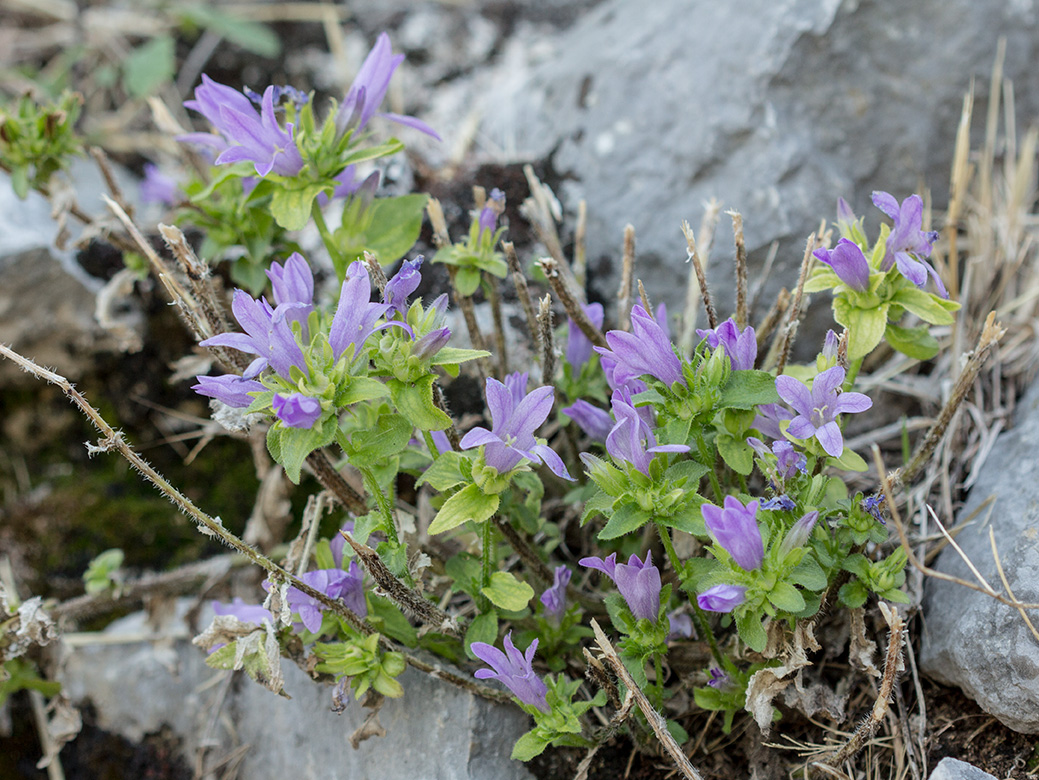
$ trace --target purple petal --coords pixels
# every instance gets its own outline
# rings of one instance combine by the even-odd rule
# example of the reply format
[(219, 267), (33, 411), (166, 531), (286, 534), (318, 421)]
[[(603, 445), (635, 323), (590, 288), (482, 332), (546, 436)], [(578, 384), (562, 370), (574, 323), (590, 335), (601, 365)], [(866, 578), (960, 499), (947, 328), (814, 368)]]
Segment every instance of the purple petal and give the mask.
[(574, 481), (567, 470), (565, 465), (557, 453), (546, 445), (537, 444), (531, 448), (531, 452), (539, 456), (544, 463), (554, 474), (563, 479), (570, 481)]
[(889, 193), (881, 191), (874, 191), (872, 194), (872, 201), (874, 205), (886, 214), (890, 218), (895, 219), (899, 214), (899, 205), (897, 199)]
[(835, 414), (848, 413), (859, 413), (867, 410), (872, 407), (873, 403), (871, 399), (864, 394), (856, 392), (844, 392), (838, 396), (835, 406)]
[(806, 416), (798, 416), (792, 420), (787, 429), (788, 434), (798, 439), (807, 439), (815, 435), (817, 429)]
[(839, 457), (844, 450), (843, 438), (839, 427), (836, 422), (832, 421), (827, 423), (817, 430), (815, 435), (818, 440), (827, 454), (833, 457)]
[(798, 380), (786, 375), (776, 377), (775, 383), (776, 389), (781, 399), (788, 403), (801, 415), (809, 416), (813, 410), (812, 395), (806, 386)]

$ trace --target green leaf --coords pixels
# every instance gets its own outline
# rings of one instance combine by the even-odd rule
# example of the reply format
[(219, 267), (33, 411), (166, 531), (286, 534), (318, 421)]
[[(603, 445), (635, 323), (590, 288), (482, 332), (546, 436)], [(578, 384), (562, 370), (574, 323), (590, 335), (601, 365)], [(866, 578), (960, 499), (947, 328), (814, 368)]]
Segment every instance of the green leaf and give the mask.
[(443, 430), (452, 424), (451, 418), (434, 404), (432, 388), (436, 378), (434, 374), (428, 374), (415, 382), (408, 383), (397, 380), (391, 380), (387, 382), (391, 397), (396, 407), (413, 425), (421, 430)]
[(744, 441), (739, 441), (728, 434), (721, 434), (716, 437), (715, 442), (719, 453), (727, 465), (739, 474), (746, 476), (750, 474), (753, 469), (753, 449)]
[(775, 387), (775, 377), (766, 371), (748, 370), (732, 371), (728, 381), (722, 390), (719, 404), (720, 408), (750, 409), (762, 404), (776, 403), (780, 400)]
[(351, 378), (347, 386), (337, 391), (336, 400), (336, 406), (343, 407), (355, 403), (385, 396), (389, 393), (386, 385), (378, 380), (369, 377), (357, 376)]
[(493, 609), (474, 618), (467, 629), (464, 640), (467, 655), (475, 660), (476, 656), (470, 652), (470, 648), (473, 642), (481, 642), (492, 645), (496, 643), (498, 632), (498, 615)]
[(490, 357), (492, 353), (482, 350), (477, 350), (447, 347), (443, 347), (436, 355), (431, 362), (434, 365), (449, 365), (458, 364), (472, 360), (481, 358)]
[(793, 613), (799, 612), (805, 608), (805, 601), (799, 592), (791, 585), (785, 582), (778, 582), (768, 595), (769, 601), (778, 609), (786, 612)]
[(513, 748), (511, 755), (512, 760), (528, 761), (542, 753), (551, 741), (540, 735), (536, 729), (525, 734), (518, 739)]
[(534, 596), (533, 588), (528, 584), (519, 580), (509, 572), (500, 571), (492, 574), (488, 585), (481, 589), (481, 593), (497, 606), (509, 612), (517, 612), (525, 608)]
[[(299, 485), (302, 463), (310, 453), (331, 443), (334, 438), (337, 425), (335, 417), (328, 417), (312, 429), (303, 429), (284, 427), (278, 422), (268, 430), (268, 448), (273, 458), (283, 466), (289, 479), (295, 484)], [(272, 446), (272, 438), (276, 440), (276, 446)]]
[(891, 302), (896, 303), (926, 322), (935, 325), (950, 325), (955, 321), (951, 313), (959, 308), (959, 303), (945, 300), (912, 286), (907, 286), (900, 290), (892, 297)]
[(840, 457), (832, 462), (836, 467), (846, 471), (859, 472), (863, 472), (867, 471), (868, 467), (864, 459), (848, 447), (845, 447)]
[(803, 293), (813, 293), (831, 289), (842, 283), (837, 275), (831, 268), (823, 266), (818, 266), (804, 285)]
[(486, 495), (474, 484), (470, 484), (447, 499), (428, 529), (429, 534), (434, 535), (448, 531), (460, 525), (469, 520), (480, 522), (487, 520), (497, 511), (500, 500), (498, 495)]
[(414, 245), (420, 234), (424, 210), (428, 199), (427, 194), (410, 194), (402, 196), (376, 199), (372, 205), (371, 223), (366, 233), (366, 249), (377, 257), (383, 265), (389, 265), (405, 255)]
[(306, 226), (310, 219), (314, 200), (320, 193), (326, 189), (326, 185), (319, 183), (314, 183), (303, 186), (290, 188), (284, 186), (275, 188), (270, 205), (270, 210), (278, 225), (287, 230), (300, 230)]
[(478, 268), (464, 267), (459, 270), (455, 278), (454, 283), (460, 295), (465, 296), (471, 296), (476, 290), (479, 285), (481, 276)]
[(604, 491), (599, 491), (586, 502), (581, 518), (580, 522), (582, 526), (591, 518), (601, 514), (605, 515), (611, 510), (616, 499)]
[(868, 597), (868, 591), (861, 581), (857, 580), (842, 585), (839, 591), (839, 601), (846, 606), (853, 609), (860, 607), (865, 603)]
[(695, 489), (699, 479), (710, 470), (702, 464), (692, 460), (685, 460), (674, 464), (667, 469), (665, 473), (665, 478), (673, 482), (681, 480), (685, 480), (684, 485), (687, 489)]
[(833, 300), (834, 319), (849, 331), (848, 358), (852, 361), (858, 360), (869, 354), (883, 339), (886, 327), (889, 304), (885, 302), (878, 307), (866, 309), (853, 306), (845, 299), (838, 297)]
[(407, 446), (414, 428), (404, 416), (393, 414), (380, 416), (376, 429), (356, 431), (351, 434), (347, 453), (350, 463), (360, 468), (373, 468), (382, 464), (388, 459), (402, 451)]
[(904, 328), (888, 323), (885, 333), (886, 340), (893, 348), (911, 358), (923, 361), (931, 359), (938, 353), (939, 345), (937, 341), (931, 334), (927, 326), (923, 325), (912, 328)]
[(176, 73), (175, 44), (172, 37), (163, 35), (157, 37), (133, 50), (125, 59), (122, 66), (123, 72), (122, 83), (127, 92), (134, 98), (142, 98), (152, 94), (162, 85), (171, 81)]
[(600, 540), (610, 540), (632, 532), (640, 528), (650, 520), (650, 515), (633, 503), (626, 503), (611, 515), (606, 525), (597, 535)]
[(894, 588), (878, 593), (878, 597), (894, 603), (905, 604), (911, 603), (911, 599), (902, 591), (896, 588)]
[(461, 461), (466, 457), (457, 451), (447, 451), (442, 453), (426, 470), (416, 482), (416, 487), (419, 487), (426, 482), (437, 491), (444, 492), (467, 480), (461, 469)]
[(736, 617), (737, 630), (740, 637), (748, 647), (756, 652), (763, 652), (767, 639), (766, 634), (762, 625), (760, 615), (756, 613), (742, 613)]
[(827, 585), (827, 578), (824, 571), (815, 560), (808, 554), (790, 574), (788, 578), (791, 583), (799, 585), (811, 591), (823, 591)]
[(239, 15), (228, 14), (213, 6), (200, 6), (192, 5), (175, 8), (183, 19), (218, 34), (230, 42), (260, 57), (271, 58), (277, 57), (281, 52), (281, 45), (278, 36), (266, 25), (252, 21)]

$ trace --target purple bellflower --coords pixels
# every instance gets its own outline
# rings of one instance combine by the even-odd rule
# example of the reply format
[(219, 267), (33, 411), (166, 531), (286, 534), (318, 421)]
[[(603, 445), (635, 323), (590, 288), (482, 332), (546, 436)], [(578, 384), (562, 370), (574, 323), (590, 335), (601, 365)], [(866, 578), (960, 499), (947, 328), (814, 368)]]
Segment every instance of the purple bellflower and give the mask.
[(173, 178), (162, 172), (158, 166), (150, 162), (144, 164), (144, 176), (139, 186), (139, 194), (142, 202), (160, 203), (166, 206), (173, 206), (176, 202), (184, 197), (177, 183)]
[(482, 237), (485, 233), (493, 235), (497, 227), (497, 222), (499, 215), (503, 212), (505, 204), (505, 195), (499, 188), (493, 188), (486, 203), (481, 210), (478, 218), (479, 232), (478, 236)]
[(757, 407), (758, 413), (754, 420), (752, 427), (756, 429), (766, 436), (773, 439), (782, 439), (783, 435), (780, 428), (780, 422), (793, 419), (793, 414), (783, 404), (762, 404)]
[(726, 496), (723, 508), (708, 504), (702, 505), (701, 510), (708, 531), (716, 543), (727, 551), (738, 565), (747, 572), (760, 568), (764, 555), (763, 542), (756, 518), (759, 502), (755, 500), (744, 506), (735, 496)]
[(899, 271), (919, 289), (925, 285), (928, 274), (933, 278), (942, 298), (948, 298), (948, 293), (936, 270), (924, 259), (930, 256), (934, 242), (939, 238), (938, 231), (922, 231), (923, 203), (919, 195), (910, 195), (900, 205), (895, 197), (886, 192), (874, 191), (872, 197), (873, 204), (893, 220), (892, 229), (886, 240), (886, 253), (881, 265), (881, 271), (888, 271), (893, 265), (897, 265)]
[(383, 31), (363, 62), (338, 111), (336, 119), (337, 128), (341, 134), (350, 129), (363, 130), (373, 116), (377, 115), (396, 123), (416, 129), (440, 141), (440, 136), (424, 122), (413, 117), (389, 113), (375, 113), (384, 99), (394, 72), (405, 58), (403, 54), (393, 55), (389, 36)]
[(658, 445), (651, 430), (632, 404), (630, 393), (622, 388), (614, 392), (612, 402), (613, 414), (617, 421), (606, 438), (606, 448), (610, 455), (617, 461), (631, 464), (645, 475), (649, 476), (649, 466), (652, 460), (652, 454), (664, 452), (689, 452), (689, 446), (680, 444), (666, 445)]
[(293, 393), (286, 395), (278, 393), (273, 395), (272, 406), (275, 413), (285, 426), (293, 428), (310, 429), (322, 415), (323, 410), (319, 400), (300, 393)]
[(651, 551), (647, 551), (645, 561), (640, 560), (634, 553), (630, 556), (627, 564), (616, 564), (617, 553), (613, 553), (605, 559), (594, 557), (587, 557), (580, 560), (580, 565), (599, 570), (611, 578), (636, 619), (646, 619), (656, 622), (660, 608), (661, 579), (659, 570), (652, 564)]
[(869, 282), (870, 270), (868, 262), (858, 245), (846, 238), (841, 238), (833, 250), (819, 248), (813, 252), (813, 256), (831, 268), (841, 281), (853, 290), (863, 292), (869, 289)]
[(757, 344), (755, 332), (752, 327), (747, 327), (740, 333), (734, 319), (730, 318), (714, 329), (697, 329), (696, 333), (699, 338), (707, 340), (708, 346), (712, 349), (723, 347), (733, 370), (744, 370), (753, 369), (757, 356)]
[(733, 690), (735, 686), (729, 674), (717, 666), (709, 668), (709, 675), (708, 686), (712, 687), (720, 691), (726, 691)]
[(230, 605), (217, 601), (212, 601), (212, 607), (216, 615), (231, 615), (244, 623), (253, 623), (260, 626), (264, 620), (272, 621), (272, 614), (260, 604), (249, 604), (239, 597), (235, 597)]
[(545, 608), (545, 614), (557, 624), (562, 620), (566, 606), (566, 589), (572, 577), (572, 572), (562, 564), (554, 569), (554, 584), (543, 593), (540, 599)]
[(272, 263), (270, 268), (266, 273), (272, 284), (274, 301), (279, 306), (284, 305), (292, 307), (286, 309), (286, 317), (290, 322), (299, 321), (302, 327), (302, 335), (304, 342), (309, 340), (307, 319), (313, 310), (314, 278), (309, 265), (300, 253), (294, 253), (285, 261), (284, 266), (276, 262)]
[(843, 197), (839, 197), (837, 208), (837, 219), (839, 227), (843, 229), (847, 226), (850, 228), (857, 220), (856, 216), (847, 202)]
[(269, 366), (280, 375), (286, 378), (290, 377), (290, 368), (294, 366), (305, 372), (306, 364), (302, 351), (289, 325), (289, 314), (304, 304), (292, 302), (281, 304), (274, 310), (265, 299), (256, 300), (242, 290), (235, 290), (232, 305), (232, 312), (245, 333), (223, 333), (200, 342), (201, 346), (224, 346), (258, 356), (242, 376), (247, 379), (252, 379)]
[(223, 140), (203, 133), (196, 133), (180, 136), (180, 140), (208, 145), (219, 151), (215, 164), (235, 163), (245, 161), (253, 162), (257, 175), (263, 177), (272, 172), (284, 176), (295, 176), (303, 168), (304, 162), (294, 139), (294, 127), (290, 122), (284, 130), (280, 125), (274, 111), (274, 86), (268, 86), (263, 94), (259, 114), (245, 94), (218, 83), (203, 74), (202, 85), (195, 89), (195, 99), (183, 102), (186, 107), (200, 113), (223, 135)]
[[(334, 569), (314, 570), (301, 575), (299, 579), (306, 584), (333, 599), (341, 599), (347, 607), (361, 617), (367, 616), (367, 608), (363, 588), (363, 574), (355, 561), (351, 561), (349, 570)], [(298, 614), (304, 627), (312, 633), (317, 633), (321, 627), (323, 604), (294, 587), (290, 587), (286, 593), (290, 609)], [(265, 588), (270, 586), (265, 582)]]
[(525, 394), (526, 374), (509, 374), (505, 384), (493, 378), (487, 378), (486, 389), (487, 406), (492, 418), (492, 428), (476, 427), (467, 432), (460, 442), (460, 449), (465, 450), (483, 445), (486, 464), (503, 474), (517, 467), (524, 458), (538, 464), (543, 463), (559, 477), (573, 481), (559, 455), (547, 446), (536, 442), (534, 432), (548, 417), (554, 401), (554, 387), (544, 386)]
[(599, 442), (605, 442), (607, 437), (614, 425), (614, 422), (610, 414), (586, 401), (579, 399), (569, 407), (562, 409), (562, 412), (568, 416), (592, 439)]
[(760, 457), (767, 460), (767, 456), (770, 451), (777, 459), (777, 474), (784, 481), (793, 478), (798, 472), (805, 473), (807, 464), (806, 456), (796, 451), (791, 443), (783, 439), (774, 442), (769, 450), (762, 441), (754, 437), (749, 437), (745, 440)]
[(478, 669), (474, 675), (477, 679), (496, 679), (508, 688), (522, 703), (532, 706), (545, 713), (550, 711), (546, 700), (547, 688), (544, 682), (533, 670), (532, 664), (539, 640), (535, 638), (523, 654), (512, 643), (510, 630), (504, 640), (505, 653), (491, 645), (481, 642), (474, 642), (469, 646), (472, 653), (492, 669)]
[[(566, 351), (566, 359), (576, 374), (591, 357), (593, 344), (571, 318), (568, 322), (568, 337)], [(604, 319), (604, 310), (601, 303), (592, 303), (583, 306), (584, 312), (595, 327), (601, 329)]]
[(413, 260), (403, 260), (401, 265), (396, 274), (388, 281), (384, 290), (384, 302), (391, 307), (401, 315), (405, 315), (408, 307), (407, 300), (415, 292), (421, 281), (420, 268), (424, 259), (420, 254)]
[(746, 587), (727, 584), (720, 584), (712, 587), (697, 596), (697, 602), (700, 608), (706, 611), (725, 613), (730, 612), (746, 600)]
[(781, 398), (792, 406), (797, 414), (792, 420), (786, 432), (798, 439), (816, 438), (826, 453), (833, 457), (840, 457), (844, 446), (841, 430), (836, 421), (837, 416), (843, 413), (859, 413), (871, 408), (872, 402), (866, 395), (856, 392), (838, 392), (845, 378), (845, 369), (840, 366), (835, 366), (815, 376), (811, 391), (800, 381), (785, 375), (776, 378), (776, 389)]
[(339, 359), (351, 344), (355, 346), (355, 359), (364, 343), (374, 330), (375, 323), (391, 307), (386, 303), (380, 304), (370, 302), (371, 289), (368, 275), (361, 261), (356, 261), (348, 267), (335, 314), (331, 326), (328, 339), (335, 359)]
[(804, 546), (810, 537), (819, 516), (819, 512), (814, 510), (807, 513), (796, 522), (787, 533), (780, 545), (779, 554), (780, 560), (793, 550)]
[(666, 332), (641, 305), (635, 305), (631, 311), (632, 333), (616, 330), (606, 333), (605, 337), (609, 348), (595, 347), (596, 351), (614, 361), (613, 379), (617, 386), (623, 386), (632, 380), (648, 374), (670, 386), (676, 382), (684, 382), (681, 362), (675, 354)]
[(251, 405), (254, 398), (248, 393), (255, 392), (262, 392), (267, 389), (258, 381), (245, 379), (237, 375), (229, 374), (215, 377), (205, 376), (197, 376), (198, 384), (191, 386), (198, 394), (216, 399), (230, 407), (244, 409)]
[(824, 360), (829, 364), (831, 364), (836, 361), (839, 347), (839, 337), (831, 328), (827, 333), (824, 339), (824, 345), (821, 353)]

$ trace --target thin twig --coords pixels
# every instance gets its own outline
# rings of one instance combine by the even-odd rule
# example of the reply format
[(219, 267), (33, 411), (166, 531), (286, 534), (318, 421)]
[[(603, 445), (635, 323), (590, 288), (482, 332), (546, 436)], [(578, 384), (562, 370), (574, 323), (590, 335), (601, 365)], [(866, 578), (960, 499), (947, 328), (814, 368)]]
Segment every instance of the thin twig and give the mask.
[(500, 288), (501, 280), (494, 276), (484, 273), (483, 276), (486, 283), (485, 288), (488, 292), (488, 296), (491, 307), (498, 364), (497, 368), (498, 378), (502, 380), (508, 373), (507, 343), (505, 335), (501, 303), (501, 297)]
[(635, 252), (635, 230), (633, 225), (627, 224), (624, 229), (621, 281), (617, 294), (618, 302), (618, 318), (619, 328), (626, 331), (630, 330), (630, 318), (634, 276)]
[(689, 780), (702, 780), (702, 775), (693, 767), (677, 742), (667, 729), (666, 721), (656, 710), (627, 670), (596, 620), (592, 618), (591, 625), (594, 632), (597, 644), (606, 662), (631, 693), (658, 740), (677, 766), (682, 775)]
[(529, 571), (544, 582), (549, 584), (553, 582), (553, 573), (549, 568), (539, 557), (522, 535), (513, 528), (507, 519), (495, 516), (495, 523), (507, 541), (523, 562)]
[(731, 217), (736, 251), (736, 299), (735, 322), (739, 331), (745, 329), (748, 323), (748, 310), (747, 295), (748, 289), (747, 266), (747, 256), (744, 236), (742, 215), (734, 210), (725, 212)]
[(779, 361), (777, 365), (777, 375), (781, 375), (784, 371), (797, 330), (800, 317), (804, 286), (812, 259), (812, 253), (816, 247), (816, 234), (812, 233), (807, 240), (805, 251), (801, 266), (797, 288), (785, 328), (782, 332), (782, 345), (779, 352)]
[(717, 315), (706, 279), (705, 272), (699, 255), (695, 236), (687, 221), (683, 221), (682, 230), (687, 242), (687, 258), (692, 267), (687, 288), (687, 293), (683, 318), (683, 329), (679, 346), (682, 354), (687, 355), (692, 352), (696, 327), (696, 300), (698, 296), (702, 299), (708, 320), (709, 329), (717, 328)]
[(541, 383), (550, 387), (554, 383), (555, 363), (555, 350), (553, 328), (553, 321), (551, 305), (551, 296), (547, 294), (539, 301), (539, 311), (537, 317), (538, 336), (537, 340), (541, 348), (539, 355), (542, 372)]
[(608, 345), (602, 332), (591, 322), (584, 309), (571, 294), (559, 272), (559, 266), (553, 258), (546, 257), (536, 261), (544, 273), (571, 320), (573, 320), (594, 345), (606, 348)]
[(582, 198), (578, 205), (578, 211), (574, 237), (574, 244), (572, 270), (578, 289), (585, 289), (587, 273), (586, 243), (587, 223), (587, 202)]
[(460, 437), (451, 414), (447, 406), (445, 396), (443, 390), (438, 381), (434, 381), (433, 388), (433, 399), (435, 406), (439, 409), (452, 420), (451, 424), (445, 431), (453, 450), (460, 451)]
[[(177, 227), (160, 223), (157, 227), (164, 241), (171, 252), (180, 263), (188, 279), (202, 315), (202, 320), (209, 330), (208, 337), (230, 331), (230, 325), (226, 317), (224, 308), (213, 286), (209, 266), (198, 258), (183, 232)], [(241, 371), (248, 366), (249, 361), (239, 350), (231, 350), (232, 355), (224, 356), (226, 348), (216, 348), (224, 363)]]
[(316, 450), (306, 457), (306, 461), (321, 485), (332, 494), (343, 507), (358, 516), (366, 514), (368, 510), (366, 498), (357, 492), (334, 466), (323, 450)]
[(512, 276), (513, 281), (517, 294), (526, 317), (529, 334), (532, 340), (534, 354), (540, 354), (540, 345), (538, 341), (538, 331), (536, 323), (536, 314), (525, 276), (522, 269), (516, 252), (512, 242), (502, 242), (502, 249), (506, 257)]
[(368, 272), (370, 279), (375, 285), (379, 292), (380, 297), (384, 297), (388, 278), (377, 257), (368, 251), (363, 251), (363, 263)]

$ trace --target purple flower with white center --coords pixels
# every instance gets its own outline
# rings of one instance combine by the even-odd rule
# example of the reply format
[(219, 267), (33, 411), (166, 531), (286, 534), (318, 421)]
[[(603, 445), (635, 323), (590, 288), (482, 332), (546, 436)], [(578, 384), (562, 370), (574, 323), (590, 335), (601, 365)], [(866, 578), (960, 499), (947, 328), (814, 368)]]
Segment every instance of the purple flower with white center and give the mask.
[(780, 428), (780, 422), (793, 419), (792, 412), (781, 404), (762, 404), (757, 407), (758, 414), (755, 418), (752, 426), (766, 436), (773, 439), (782, 439), (783, 435)]
[(666, 640), (671, 641), (678, 639), (685, 639), (692, 638), (694, 635), (692, 620), (689, 614), (678, 610), (673, 610), (667, 617), (670, 628)]
[(608, 332), (605, 336), (609, 349), (594, 347), (597, 352), (614, 360), (613, 377), (615, 383), (620, 387), (644, 375), (650, 375), (669, 386), (677, 382), (683, 383), (682, 366), (665, 331), (641, 305), (635, 305), (631, 312), (632, 333), (616, 330)]
[(139, 186), (139, 194), (142, 202), (159, 203), (168, 206), (172, 206), (183, 197), (177, 183), (173, 178), (162, 172), (158, 166), (150, 162), (144, 164), (144, 176)]
[(508, 688), (522, 703), (532, 706), (545, 713), (550, 711), (546, 700), (547, 688), (544, 682), (533, 670), (532, 664), (539, 640), (535, 638), (523, 654), (512, 643), (510, 630), (504, 640), (505, 653), (491, 645), (481, 642), (474, 642), (469, 646), (472, 653), (492, 669), (478, 669), (474, 675), (477, 679), (496, 679)]
[(572, 572), (562, 564), (554, 569), (554, 584), (543, 593), (540, 599), (545, 608), (545, 614), (558, 625), (566, 609), (566, 589), (572, 577)]
[(784, 511), (792, 511), (796, 508), (796, 504), (792, 499), (785, 495), (778, 495), (761, 503), (759, 508), (763, 510)]
[(481, 211), (478, 219), (479, 231), (480, 238), (486, 233), (493, 234), (496, 229), (498, 216), (504, 211), (505, 197), (504, 193), (498, 188), (494, 188), (491, 192), (489, 198)]
[[(361, 617), (367, 616), (367, 608), (363, 588), (363, 574), (355, 561), (351, 561), (348, 571), (338, 569), (313, 570), (298, 577), (302, 582), (332, 599), (342, 599), (345, 606)], [(305, 594), (296, 587), (290, 587), (287, 592), (287, 598), (290, 609), (298, 614), (304, 627), (312, 633), (317, 633), (321, 628), (323, 605), (314, 598)], [(269, 583), (265, 583), (265, 588), (269, 587)]]
[(272, 172), (284, 176), (295, 176), (303, 167), (303, 161), (294, 139), (294, 126), (290, 123), (282, 130), (274, 111), (274, 86), (268, 86), (264, 92), (259, 114), (247, 96), (202, 74), (203, 84), (195, 89), (195, 99), (184, 102), (185, 107), (201, 113), (224, 136), (223, 140), (197, 133), (180, 136), (178, 140), (207, 144), (220, 152), (214, 163), (219, 164), (253, 161), (257, 175), (263, 177)]
[(440, 136), (425, 123), (413, 117), (387, 113), (376, 114), (377, 109), (384, 99), (393, 73), (404, 59), (404, 54), (393, 55), (389, 36), (384, 32), (379, 35), (375, 45), (365, 59), (337, 112), (336, 123), (340, 135), (351, 129), (363, 130), (372, 117), (377, 115), (396, 123), (416, 129), (440, 141)]
[(231, 615), (244, 623), (262, 624), (264, 620), (272, 621), (271, 613), (260, 604), (249, 604), (239, 597), (235, 597), (231, 604), (224, 603), (217, 601), (212, 602), (213, 611), (218, 615)]
[(746, 601), (746, 587), (727, 584), (720, 584), (712, 587), (697, 596), (697, 602), (700, 608), (706, 611), (722, 613), (728, 613)]
[(322, 415), (322, 406), (319, 400), (300, 393), (293, 393), (286, 395), (275, 393), (272, 400), (272, 406), (276, 415), (284, 425), (291, 428), (310, 429)]
[(833, 250), (819, 248), (813, 252), (813, 256), (831, 268), (841, 281), (853, 290), (863, 292), (869, 289), (869, 283), (870, 271), (869, 264), (858, 245), (846, 238), (841, 238)]
[(197, 376), (198, 383), (192, 387), (198, 394), (215, 399), (233, 408), (248, 408), (254, 399), (249, 392), (263, 392), (267, 389), (258, 381), (245, 379), (237, 375), (229, 374), (215, 377), (203, 376)]
[(922, 231), (923, 203), (920, 196), (913, 194), (899, 204), (895, 197), (886, 192), (874, 191), (872, 197), (873, 204), (893, 220), (892, 229), (886, 240), (885, 256), (880, 269), (886, 271), (896, 264), (899, 271), (918, 288), (923, 288), (930, 273), (943, 298), (948, 298), (948, 293), (941, 279), (933, 267), (923, 259), (930, 256), (934, 242), (939, 238), (938, 231)]
[(646, 619), (656, 622), (660, 608), (661, 579), (659, 570), (652, 564), (651, 551), (647, 551), (645, 561), (640, 560), (634, 553), (630, 556), (627, 564), (616, 564), (617, 553), (613, 553), (605, 559), (594, 557), (587, 557), (580, 560), (580, 565), (599, 570), (611, 578), (636, 619)]
[(632, 405), (630, 393), (622, 388), (614, 392), (612, 400), (613, 415), (617, 421), (606, 438), (606, 448), (610, 455), (617, 461), (631, 464), (645, 475), (649, 476), (649, 466), (652, 460), (652, 454), (666, 452), (689, 452), (689, 446), (680, 444), (666, 445), (657, 445), (656, 440), (651, 430)]
[[(566, 352), (566, 359), (574, 371), (578, 372), (590, 358), (592, 353), (592, 343), (571, 318), (568, 322), (568, 336)], [(601, 303), (592, 303), (583, 306), (583, 310), (595, 327), (601, 329), (604, 319), (604, 310)]]
[(708, 504), (702, 505), (701, 510), (708, 531), (715, 542), (729, 553), (738, 566), (750, 572), (760, 567), (764, 556), (763, 542), (756, 518), (759, 502), (755, 500), (744, 506), (735, 496), (726, 496), (723, 508)]
[(387, 282), (384, 292), (384, 302), (401, 315), (405, 315), (408, 307), (407, 300), (415, 292), (421, 281), (420, 267), (425, 259), (420, 255), (413, 260), (403, 260), (401, 265), (396, 274)]
[(515, 468), (525, 459), (538, 463), (543, 463), (559, 477), (573, 481), (560, 457), (546, 445), (537, 443), (533, 433), (548, 417), (554, 401), (554, 389), (550, 386), (539, 387), (529, 394), (525, 394), (526, 374), (513, 374), (506, 377), (506, 385), (493, 378), (487, 378), (486, 389), (487, 407), (492, 417), (492, 428), (476, 427), (466, 433), (459, 444), (462, 450), (483, 446), (485, 463), (503, 474)]
[(568, 416), (592, 439), (604, 443), (614, 424), (613, 420), (609, 413), (597, 407), (586, 401), (578, 399), (569, 407), (562, 409), (562, 412)]
[(388, 304), (370, 302), (371, 289), (368, 275), (361, 261), (356, 261), (348, 267), (335, 314), (330, 329), (328, 340), (336, 360), (340, 358), (351, 344), (355, 346), (354, 359), (358, 356), (364, 343), (374, 330), (376, 321), (390, 308)]
[(708, 346), (712, 349), (723, 347), (733, 370), (744, 370), (753, 369), (757, 354), (756, 334), (752, 327), (747, 327), (740, 333), (733, 318), (730, 318), (714, 329), (697, 329), (697, 334), (699, 338), (707, 340)]
[(807, 513), (796, 522), (787, 533), (780, 545), (779, 554), (780, 560), (793, 550), (804, 546), (810, 537), (819, 516), (819, 512), (814, 510)]
[(817, 438), (825, 452), (832, 457), (839, 457), (843, 451), (844, 444), (842, 435), (836, 419), (841, 413), (859, 413), (871, 408), (872, 402), (866, 395), (856, 392), (838, 392), (845, 378), (845, 368), (836, 366), (816, 375), (811, 391), (801, 382), (784, 374), (776, 378), (776, 389), (781, 398), (792, 406), (797, 413), (786, 430), (788, 434), (799, 439)]

